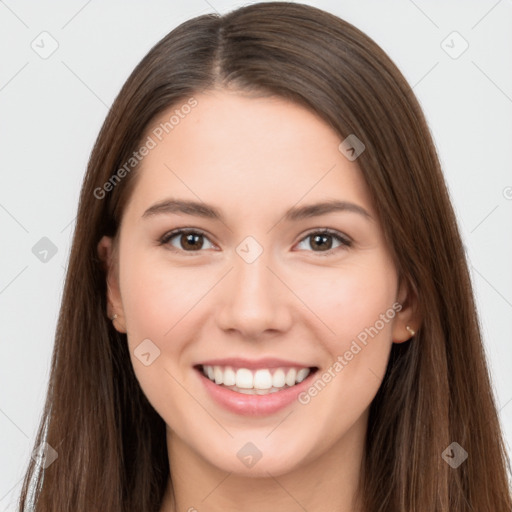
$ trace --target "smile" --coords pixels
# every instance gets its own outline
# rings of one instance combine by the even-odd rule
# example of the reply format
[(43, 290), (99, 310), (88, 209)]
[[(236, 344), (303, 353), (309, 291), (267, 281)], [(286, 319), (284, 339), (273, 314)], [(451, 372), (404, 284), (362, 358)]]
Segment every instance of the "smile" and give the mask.
[(211, 381), (218, 385), (238, 393), (254, 395), (265, 395), (278, 392), (285, 389), (292, 387), (302, 382), (316, 368), (300, 367), (284, 367), (252, 369), (244, 368), (238, 368), (231, 366), (225, 366), (199, 365), (198, 369)]
[(310, 366), (303, 362), (271, 357), (256, 359), (249, 359), (237, 357), (214, 359), (199, 361), (193, 367), (206, 394), (215, 404), (226, 410), (238, 415), (253, 416), (262, 416), (274, 414), (296, 403), (298, 395), (310, 386), (315, 374), (319, 370), (319, 366)]

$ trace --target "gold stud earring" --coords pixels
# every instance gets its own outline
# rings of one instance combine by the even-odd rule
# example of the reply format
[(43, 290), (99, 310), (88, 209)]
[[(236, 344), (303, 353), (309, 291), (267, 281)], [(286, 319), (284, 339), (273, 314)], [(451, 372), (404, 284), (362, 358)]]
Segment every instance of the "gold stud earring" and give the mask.
[(408, 325), (407, 324), (406, 328), (411, 335), (412, 336), (414, 336), (415, 335), (415, 331)]

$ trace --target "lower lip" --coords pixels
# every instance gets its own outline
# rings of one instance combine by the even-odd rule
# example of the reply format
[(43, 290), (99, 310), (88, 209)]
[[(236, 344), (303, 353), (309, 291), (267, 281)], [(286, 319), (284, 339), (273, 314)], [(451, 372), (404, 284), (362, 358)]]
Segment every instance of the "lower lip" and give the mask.
[(286, 407), (297, 400), (297, 396), (309, 386), (315, 372), (311, 372), (302, 382), (291, 387), (280, 391), (263, 395), (252, 395), (240, 393), (226, 388), (213, 382), (204, 375), (200, 369), (196, 369), (206, 389), (217, 403), (232, 412), (243, 415), (252, 416), (270, 415)]

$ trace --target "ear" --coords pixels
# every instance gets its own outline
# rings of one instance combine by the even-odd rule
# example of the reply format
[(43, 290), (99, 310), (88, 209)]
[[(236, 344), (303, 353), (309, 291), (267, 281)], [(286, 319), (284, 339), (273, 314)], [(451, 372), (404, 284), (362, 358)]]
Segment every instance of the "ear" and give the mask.
[(402, 279), (400, 279), (399, 287), (397, 297), (397, 301), (403, 306), (398, 313), (397, 313), (393, 324), (392, 337), (394, 343), (401, 343), (409, 340), (413, 335), (407, 328), (407, 326), (415, 332), (417, 332), (420, 326), (422, 318), (419, 311), (417, 293), (408, 287), (406, 281)]
[(112, 237), (103, 236), (97, 246), (98, 255), (103, 264), (103, 267), (106, 275), (107, 293), (107, 315), (111, 320), (114, 315), (118, 315), (112, 322), (116, 330), (123, 333), (127, 333), (126, 328), (125, 317), (120, 292), (118, 270), (117, 259), (117, 255)]

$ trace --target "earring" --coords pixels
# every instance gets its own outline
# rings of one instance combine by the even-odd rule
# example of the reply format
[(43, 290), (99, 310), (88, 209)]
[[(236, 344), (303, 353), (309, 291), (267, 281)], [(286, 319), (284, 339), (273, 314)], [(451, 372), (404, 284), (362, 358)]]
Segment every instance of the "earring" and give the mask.
[(414, 336), (415, 335), (415, 331), (408, 325), (407, 324), (406, 328), (411, 335), (412, 336)]
[(117, 317), (118, 319), (118, 315), (116, 314), (115, 313), (111, 319), (113, 322)]

